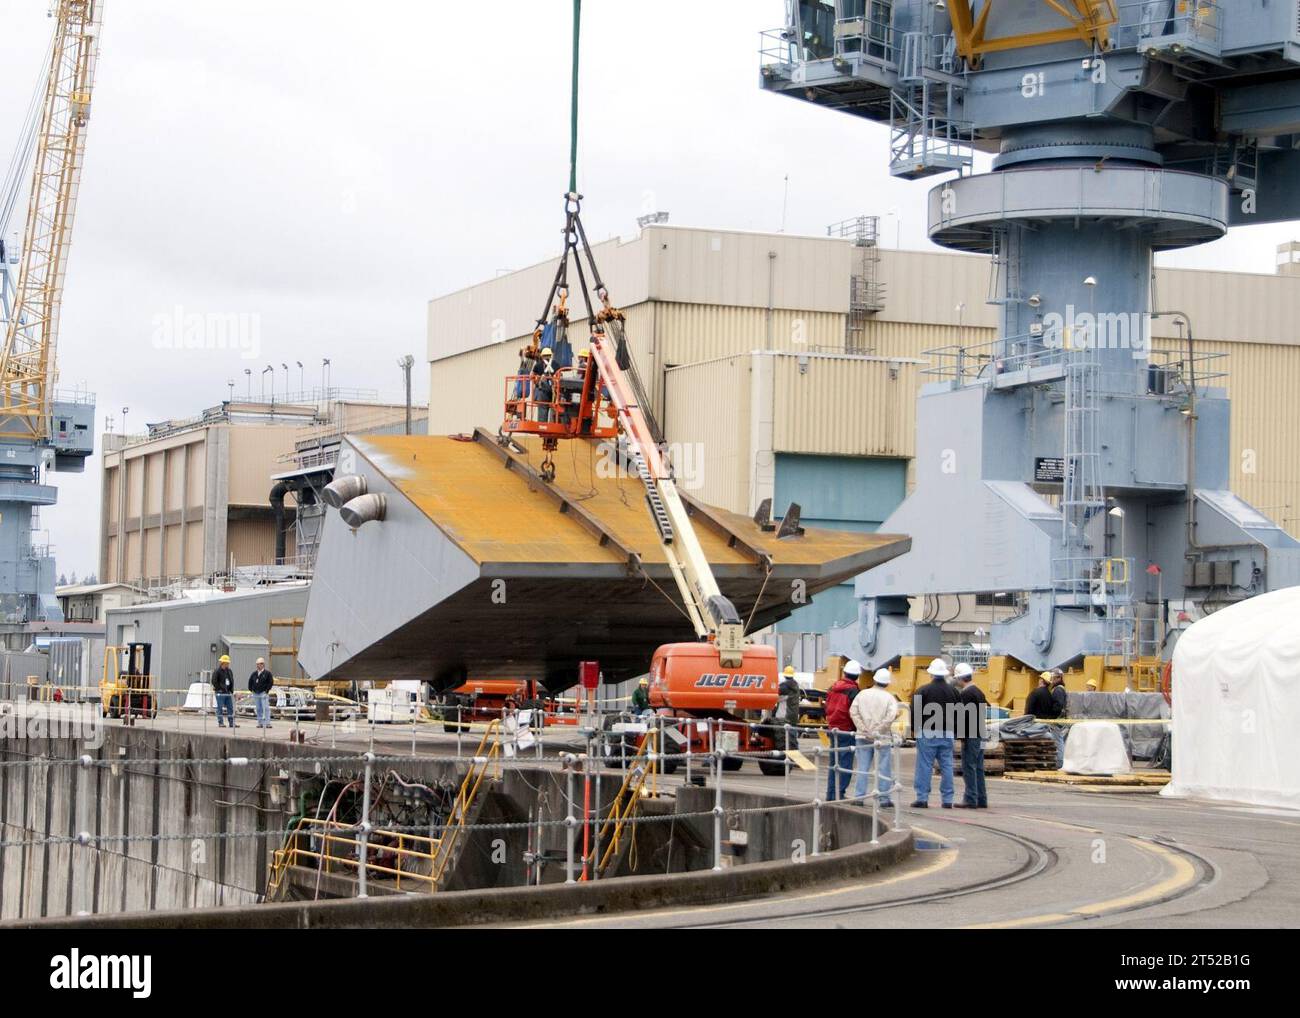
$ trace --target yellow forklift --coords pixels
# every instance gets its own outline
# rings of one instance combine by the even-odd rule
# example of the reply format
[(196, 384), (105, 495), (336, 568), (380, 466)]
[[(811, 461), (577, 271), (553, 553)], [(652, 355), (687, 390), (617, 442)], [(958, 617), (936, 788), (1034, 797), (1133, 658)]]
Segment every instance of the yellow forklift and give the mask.
[(109, 646), (105, 648), (100, 686), (101, 711), (103, 716), (115, 718), (156, 717), (159, 709), (154, 680), (150, 671), (151, 643), (132, 642), (121, 646)]

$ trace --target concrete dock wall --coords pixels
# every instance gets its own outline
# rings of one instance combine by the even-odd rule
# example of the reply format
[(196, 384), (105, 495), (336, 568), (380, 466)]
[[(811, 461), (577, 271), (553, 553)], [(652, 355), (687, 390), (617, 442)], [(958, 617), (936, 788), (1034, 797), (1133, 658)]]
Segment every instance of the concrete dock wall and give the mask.
[[(364, 746), (334, 749), (211, 733), (111, 725), (100, 729), (102, 743), (92, 747), (72, 737), (3, 739), (0, 748), (0, 922), (19, 924), (48, 917), (102, 916), (114, 923), (131, 914), (181, 914), (218, 907), (246, 915), (282, 906), (262, 904), (273, 854), (298, 806), (301, 789), (322, 771), (345, 778), (362, 774)], [(539, 893), (548, 887), (527, 888), (529, 851), (543, 856), (540, 884), (564, 886), (568, 778), (553, 762), (504, 770), (500, 779), (486, 782), (472, 830), (459, 841), (439, 897), (499, 892), (498, 908), (533, 908), (512, 895)], [(713, 875), (713, 789), (681, 787), (675, 798), (645, 800), (608, 874), (634, 880)], [(812, 807), (784, 808), (780, 796), (724, 789), (724, 839), (741, 847), (726, 859), (729, 872), (768, 864), (786, 869), (812, 855)], [(870, 814), (856, 807), (826, 807), (818, 820), (822, 851), (870, 839)], [(410, 782), (457, 784), (466, 764), (449, 758), (455, 747), (446, 745), (441, 758), (379, 759), (374, 774), (393, 767)], [(607, 808), (623, 777), (618, 770), (604, 772), (589, 790), (593, 807)], [(287, 903), (313, 908), (322, 885), (311, 870)], [(349, 896), (349, 877), (331, 879), (322, 896)], [(583, 777), (573, 779), (577, 809), (583, 801)], [(789, 881), (780, 869), (766, 880)], [(707, 881), (689, 894), (708, 895)], [(642, 890), (665, 901), (663, 889)]]

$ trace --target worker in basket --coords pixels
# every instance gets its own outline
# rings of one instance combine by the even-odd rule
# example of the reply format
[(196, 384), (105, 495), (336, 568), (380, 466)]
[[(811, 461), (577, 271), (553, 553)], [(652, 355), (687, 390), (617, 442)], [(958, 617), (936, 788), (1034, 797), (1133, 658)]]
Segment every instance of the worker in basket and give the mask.
[(576, 371), (560, 379), (561, 420), (566, 429), (570, 428), (580, 411), (587, 370), (590, 363), (590, 354), (588, 348), (583, 348), (579, 351), (575, 366)]
[(554, 399), (555, 370), (553, 352), (549, 346), (541, 350), (539, 359), (535, 361), (531, 373), (535, 379), (533, 397), (538, 404), (538, 420), (543, 423), (551, 422), (554, 414), (550, 405)]

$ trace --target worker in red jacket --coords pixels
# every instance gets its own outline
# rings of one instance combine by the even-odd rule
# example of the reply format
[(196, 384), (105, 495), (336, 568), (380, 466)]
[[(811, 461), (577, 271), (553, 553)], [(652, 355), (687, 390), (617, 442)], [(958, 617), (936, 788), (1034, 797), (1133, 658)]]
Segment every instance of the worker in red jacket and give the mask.
[(856, 729), (850, 715), (850, 708), (854, 698), (859, 692), (858, 679), (862, 671), (861, 665), (855, 660), (849, 660), (845, 665), (841, 676), (832, 686), (827, 695), (825, 706), (825, 720), (831, 747), (831, 756), (827, 786), (827, 802), (844, 798), (853, 772)]

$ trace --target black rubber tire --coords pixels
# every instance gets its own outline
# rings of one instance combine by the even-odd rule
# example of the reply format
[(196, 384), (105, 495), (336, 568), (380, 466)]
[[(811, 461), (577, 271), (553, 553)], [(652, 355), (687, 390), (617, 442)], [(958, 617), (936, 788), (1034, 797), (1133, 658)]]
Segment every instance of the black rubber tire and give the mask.
[(722, 769), (727, 772), (735, 772), (741, 770), (744, 764), (744, 758), (733, 756), (724, 756), (722, 762)]
[(661, 763), (661, 769), (663, 774), (670, 775), (675, 774), (678, 769), (680, 761), (676, 760), (663, 760)]
[(790, 765), (788, 761), (775, 761), (759, 760), (758, 765), (761, 773), (766, 776), (783, 776), (788, 770)]

